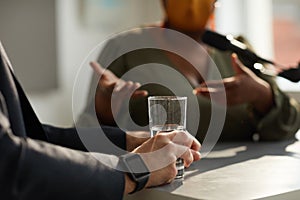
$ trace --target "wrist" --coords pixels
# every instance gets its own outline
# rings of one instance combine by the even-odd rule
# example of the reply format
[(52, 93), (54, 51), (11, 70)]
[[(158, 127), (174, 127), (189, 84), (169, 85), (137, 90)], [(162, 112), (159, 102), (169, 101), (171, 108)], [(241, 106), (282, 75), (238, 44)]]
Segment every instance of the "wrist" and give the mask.
[(131, 194), (141, 190), (145, 187), (148, 181), (150, 174), (150, 173), (146, 165), (143, 160), (139, 154), (135, 154), (131, 153), (130, 154), (122, 155), (119, 160), (119, 165), (124, 172), (126, 172), (125, 179), (125, 188), (124, 193), (129, 194)]
[(124, 194), (128, 194), (133, 192), (134, 191), (136, 187), (136, 183), (132, 180), (131, 180), (127, 174), (125, 174), (125, 185)]

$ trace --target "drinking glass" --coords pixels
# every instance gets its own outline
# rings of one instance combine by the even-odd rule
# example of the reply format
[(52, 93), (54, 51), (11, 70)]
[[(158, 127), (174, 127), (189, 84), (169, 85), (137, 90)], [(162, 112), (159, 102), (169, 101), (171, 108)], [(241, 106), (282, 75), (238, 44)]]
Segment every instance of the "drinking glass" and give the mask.
[[(186, 130), (186, 119), (187, 101), (187, 97), (171, 96), (153, 96), (148, 98), (148, 104), (149, 124), (150, 132), (152, 137), (156, 135), (159, 131), (167, 132), (175, 130), (184, 131)], [(184, 172), (184, 164), (183, 159), (179, 158), (176, 162), (177, 172), (176, 179), (183, 178)]]

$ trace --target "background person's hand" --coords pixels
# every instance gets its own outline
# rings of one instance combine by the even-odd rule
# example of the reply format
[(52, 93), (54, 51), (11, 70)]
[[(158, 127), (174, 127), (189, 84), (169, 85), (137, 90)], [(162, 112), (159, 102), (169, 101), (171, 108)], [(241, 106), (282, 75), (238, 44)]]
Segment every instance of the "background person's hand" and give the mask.
[(114, 124), (114, 116), (118, 116), (117, 115), (122, 105), (122, 104), (126, 98), (130, 98), (132, 93), (132, 98), (144, 97), (148, 95), (147, 91), (143, 90), (136, 90), (140, 87), (140, 83), (134, 83), (131, 81), (125, 81), (117, 77), (109, 70), (102, 68), (99, 63), (95, 62), (91, 62), (90, 65), (99, 76), (100, 77), (95, 97), (95, 104), (97, 115), (102, 123), (110, 125)]
[(199, 142), (192, 136), (189, 133), (181, 131), (174, 131), (170, 132), (161, 132), (156, 135), (145, 142), (140, 146), (133, 151), (135, 153), (139, 153), (145, 162), (151, 172), (149, 180), (146, 187), (149, 187), (161, 185), (169, 183), (174, 179), (177, 173), (176, 164), (177, 158), (182, 158), (184, 161), (186, 167), (190, 166), (191, 163), (200, 159), (200, 155), (199, 151), (201, 146)]
[(262, 114), (266, 113), (270, 110), (273, 105), (273, 94), (270, 85), (268, 83), (257, 76), (249, 69), (240, 62), (234, 53), (232, 56), (232, 62), (233, 68), (236, 74), (235, 76), (218, 81), (209, 81), (200, 85), (200, 86), (193, 91), (195, 95), (200, 95), (204, 96), (208, 98), (212, 95), (214, 96), (214, 100), (221, 104), (225, 104), (224, 95), (226, 98), (226, 102), (228, 106), (241, 105), (239, 104), (249, 103), (253, 105), (256, 110)]

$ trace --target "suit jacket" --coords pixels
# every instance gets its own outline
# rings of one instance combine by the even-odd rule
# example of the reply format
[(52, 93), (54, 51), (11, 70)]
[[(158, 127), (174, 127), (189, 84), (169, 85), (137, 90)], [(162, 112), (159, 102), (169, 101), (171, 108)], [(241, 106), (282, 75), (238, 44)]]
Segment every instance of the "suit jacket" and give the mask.
[[(75, 128), (63, 129), (58, 128), (41, 124), (35, 114), (20, 85), (12, 72), (10, 63), (0, 42), (1, 57), (0, 60), (0, 187), (0, 199), (7, 199), (85, 199), (122, 199), (124, 187), (124, 174), (108, 167), (87, 152), (78, 135)], [(104, 132), (121, 148), (125, 148), (125, 133), (119, 129), (107, 127), (103, 127)], [(110, 156), (106, 154), (99, 154), (102, 160), (108, 161), (117, 158), (114, 156)]]

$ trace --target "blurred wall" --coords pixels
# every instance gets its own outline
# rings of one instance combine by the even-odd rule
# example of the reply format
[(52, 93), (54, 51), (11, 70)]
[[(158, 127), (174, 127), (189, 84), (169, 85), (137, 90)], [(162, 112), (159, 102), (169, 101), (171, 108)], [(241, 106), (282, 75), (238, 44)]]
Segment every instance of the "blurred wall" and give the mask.
[(55, 22), (56, 14), (55, 1), (43, 0), (28, 0), (24, 1), (14, 0), (0, 0), (0, 39), (9, 55), (14, 66), (15, 71), (19, 79), (23, 84), (26, 91), (44, 92), (50, 90), (57, 89), (58, 85), (57, 78), (57, 66), (56, 43), (56, 34), (55, 36), (56, 26)]
[(216, 20), (217, 30), (221, 33), (225, 34), (242, 35), (247, 38), (258, 54), (267, 58), (273, 58), (274, 54), (273, 49), (273, 29), (272, 25), (273, 15), (272, 11), (273, 7), (272, 0), (218, 0), (220, 7), (216, 9)]
[[(73, 124), (72, 109), (72, 91), (75, 78), (80, 65), (92, 49), (97, 45), (102, 42), (114, 33), (126, 30), (133, 27), (140, 26), (141, 24), (153, 22), (161, 19), (162, 14), (160, 8), (160, 4), (159, 0), (126, 0), (127, 4), (124, 4), (123, 18), (119, 19), (111, 19), (111, 13), (98, 13), (97, 17), (101, 17), (107, 21), (114, 20), (119, 20), (120, 26), (115, 26), (111, 27), (105, 26), (101, 26), (101, 20), (99, 20), (99, 26), (95, 26), (95, 23), (89, 25), (83, 22), (82, 9), (83, 9), (82, 0), (56, 0), (56, 38), (58, 61), (58, 81), (60, 86), (58, 90), (49, 92), (45, 94), (33, 93), (30, 94), (30, 99), (42, 122), (63, 126), (68, 126)], [(82, 99), (78, 100), (84, 105), (87, 89), (83, 87), (82, 90)], [(87, 81), (89, 81), (89, 74), (83, 74), (87, 77)]]

